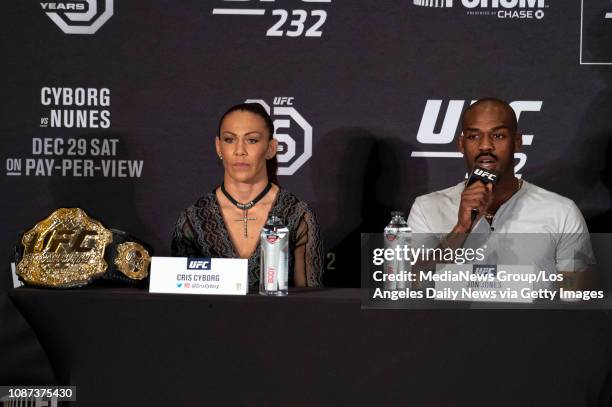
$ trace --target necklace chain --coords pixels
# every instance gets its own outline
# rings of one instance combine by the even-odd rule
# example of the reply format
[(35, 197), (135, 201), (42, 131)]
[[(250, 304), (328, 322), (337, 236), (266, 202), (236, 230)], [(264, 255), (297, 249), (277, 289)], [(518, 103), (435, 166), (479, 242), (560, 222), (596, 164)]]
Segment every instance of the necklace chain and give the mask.
[[(496, 209), (498, 209), (521, 189), (523, 184), (523, 180), (519, 178), (518, 183), (516, 189), (507, 197), (503, 199)], [(484, 216), (488, 221), (492, 220), (495, 214), (492, 214), (488, 212), (487, 211), (484, 215)]]
[(243, 210), (247, 210), (251, 208), (257, 204), (270, 190), (272, 186), (272, 182), (269, 182), (259, 195), (257, 195), (254, 199), (247, 203), (240, 203), (229, 194), (226, 190), (223, 182), (220, 187), (220, 188), (225, 197), (234, 205), (238, 208)]

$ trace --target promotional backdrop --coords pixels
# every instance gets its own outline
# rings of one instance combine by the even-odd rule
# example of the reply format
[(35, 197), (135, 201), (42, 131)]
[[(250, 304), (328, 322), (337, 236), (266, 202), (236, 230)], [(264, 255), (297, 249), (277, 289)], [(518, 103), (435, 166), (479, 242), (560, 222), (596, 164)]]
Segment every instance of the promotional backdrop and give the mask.
[[(416, 196), (453, 185), (465, 176), (465, 165), (456, 147), (460, 114), (475, 99), (491, 96), (510, 101), (517, 113), (525, 147), (516, 156), (516, 173), (529, 181), (575, 200), (594, 230), (605, 231), (611, 207), (612, 51), (612, 3), (605, 0), (389, 0), (385, 2), (361, 0), (209, 0), (129, 2), (118, 0), (54, 1), (11, 1), (3, 7), (0, 131), (2, 212), (0, 246), (7, 256), (7, 271), (0, 280), (0, 293), (12, 287), (8, 264), (10, 250), (20, 233), (59, 207), (80, 207), (107, 226), (127, 231), (150, 243), (159, 255), (168, 255), (172, 230), (180, 211), (222, 182), (222, 168), (213, 148), (219, 117), (229, 106), (248, 100), (263, 103), (271, 113), (279, 140), (280, 184), (311, 204), (319, 217), (326, 256), (326, 286), (359, 286), (359, 233), (381, 231), (395, 208), (408, 212)], [(0, 317), (6, 321), (0, 339), (10, 341), (25, 326), (13, 316), (12, 306), (3, 298)]]

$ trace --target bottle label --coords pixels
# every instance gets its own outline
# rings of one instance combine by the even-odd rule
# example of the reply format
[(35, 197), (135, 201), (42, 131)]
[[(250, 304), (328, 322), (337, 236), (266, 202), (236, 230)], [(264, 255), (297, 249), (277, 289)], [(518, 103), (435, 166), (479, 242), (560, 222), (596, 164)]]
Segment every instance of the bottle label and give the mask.
[(386, 234), (385, 237), (387, 241), (392, 242), (396, 240), (398, 235), (389, 233), (390, 234)]

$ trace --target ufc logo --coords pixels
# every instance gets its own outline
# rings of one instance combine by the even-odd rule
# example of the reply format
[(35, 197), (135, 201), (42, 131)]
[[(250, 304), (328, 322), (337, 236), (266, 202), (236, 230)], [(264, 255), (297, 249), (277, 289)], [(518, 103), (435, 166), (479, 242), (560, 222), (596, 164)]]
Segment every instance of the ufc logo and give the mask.
[[(445, 114), (442, 119), (442, 123), (439, 132), (435, 132), (437, 121), (438, 123), (443, 100), (428, 100), (425, 107), (420, 125), (417, 134), (417, 142), (425, 144), (447, 144), (452, 142), (456, 136), (465, 103), (465, 100), (450, 100)], [(509, 104), (515, 112), (518, 121), (522, 113), (527, 112), (540, 112), (542, 105), (542, 101), (514, 101)], [(531, 145), (534, 135), (523, 134), (523, 145)], [(475, 103), (474, 99), (470, 104)]]
[(492, 182), (494, 182), (497, 176), (486, 171), (476, 168), (474, 171), (474, 173), (482, 178), (486, 178), (490, 180)]
[(208, 262), (202, 261), (191, 261), (190, 264), (189, 268), (205, 268), (208, 264)]
[(284, 105), (289, 106), (293, 105), (293, 103), (294, 97), (274, 97), (273, 102), (274, 105), (276, 106), (280, 106)]
[(187, 269), (206, 270), (210, 270), (211, 266), (210, 263), (210, 259), (197, 259), (199, 260), (192, 259), (188, 259), (187, 268)]
[(74, 252), (78, 253), (91, 251), (95, 246), (87, 246), (83, 244), (85, 240), (88, 236), (98, 236), (98, 232), (92, 230), (56, 229), (48, 232), (42, 239), (43, 243), (41, 247), (37, 249), (35, 246), (38, 240), (37, 233), (32, 237), (30, 245), (26, 249), (26, 253), (32, 253), (49, 252), (53, 253), (57, 252), (61, 246), (67, 253)]
[[(450, 100), (447, 108), (441, 119), (441, 126), (437, 127), (441, 130), (436, 131), (436, 126), (440, 121), (440, 117), (442, 104), (443, 100), (427, 100), (426, 104), (416, 137), (419, 143), (434, 145), (448, 144), (452, 143), (457, 134), (457, 130), (460, 124), (461, 117), (466, 101), (464, 100)], [(514, 101), (509, 104), (515, 112), (518, 123), (522, 113), (527, 112), (539, 112), (542, 107), (542, 101)], [(412, 151), (411, 157), (441, 158), (461, 158), (462, 154), (458, 152), (453, 147), (453, 151)], [(514, 158), (518, 161), (515, 166), (514, 170), (517, 177), (521, 177), (520, 171), (524, 166), (527, 160), (527, 155), (522, 152), (514, 152)], [(522, 134), (522, 142), (523, 146), (531, 146), (535, 136), (532, 134)], [(472, 100), (469, 104), (473, 104), (476, 100)]]

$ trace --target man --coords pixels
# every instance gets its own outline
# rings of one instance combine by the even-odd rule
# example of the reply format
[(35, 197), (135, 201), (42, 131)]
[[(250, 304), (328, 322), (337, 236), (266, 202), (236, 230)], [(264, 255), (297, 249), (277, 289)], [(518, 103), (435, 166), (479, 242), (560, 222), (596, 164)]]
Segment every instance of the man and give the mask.
[(560, 272), (564, 274), (564, 288), (571, 287), (577, 289), (586, 283), (585, 278), (575, 279), (578, 275), (572, 272), (585, 270), (594, 262), (586, 225), (583, 216), (573, 201), (517, 178), (514, 174), (514, 153), (522, 147), (522, 137), (517, 130), (517, 121), (515, 113), (508, 103), (494, 98), (480, 99), (466, 109), (461, 119), (462, 133), (458, 140), (458, 148), (464, 156), (469, 174), (477, 166), (496, 172), (499, 176), (496, 185), (476, 182), (466, 188), (465, 181), (449, 188), (418, 197), (411, 209), (408, 222), (414, 233), (441, 234), (440, 245), (454, 249), (467, 245), (469, 240), (477, 245), (486, 245), (492, 236), (505, 236), (506, 240), (499, 244), (496, 252), (485, 261), (500, 264), (531, 264), (551, 274)]

